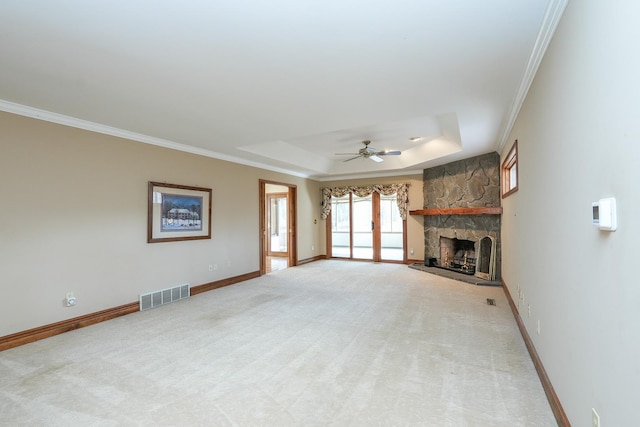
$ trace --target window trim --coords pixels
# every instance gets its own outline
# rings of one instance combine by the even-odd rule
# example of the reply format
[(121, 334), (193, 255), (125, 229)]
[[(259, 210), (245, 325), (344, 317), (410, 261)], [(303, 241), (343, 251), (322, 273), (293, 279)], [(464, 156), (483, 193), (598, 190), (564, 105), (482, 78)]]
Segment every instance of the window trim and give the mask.
[[(518, 191), (519, 180), (518, 173), (518, 161), (517, 138), (503, 161), (501, 168), (502, 182), (502, 199)], [(515, 166), (515, 185), (511, 188), (511, 171)]]

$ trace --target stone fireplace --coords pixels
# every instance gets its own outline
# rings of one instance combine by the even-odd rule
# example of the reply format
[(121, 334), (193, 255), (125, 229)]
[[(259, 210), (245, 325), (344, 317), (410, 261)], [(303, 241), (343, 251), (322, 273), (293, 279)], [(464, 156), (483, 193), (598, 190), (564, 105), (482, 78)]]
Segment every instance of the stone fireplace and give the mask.
[(491, 153), (424, 170), (424, 210), (420, 212), (424, 215), (425, 265), (441, 267), (490, 280), (500, 280), (500, 215), (496, 209), (500, 207), (500, 175), (499, 154)]

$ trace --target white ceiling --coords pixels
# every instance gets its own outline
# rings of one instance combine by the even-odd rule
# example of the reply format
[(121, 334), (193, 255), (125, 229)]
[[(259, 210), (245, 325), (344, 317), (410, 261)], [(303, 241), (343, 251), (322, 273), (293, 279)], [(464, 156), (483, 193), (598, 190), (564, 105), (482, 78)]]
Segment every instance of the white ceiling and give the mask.
[[(414, 173), (428, 167), (501, 149), (567, 0), (324, 0), (320, 1), (170, 0), (1, 0), (0, 5), (0, 109), (154, 144), (321, 180)], [(378, 163), (365, 159), (344, 162), (337, 152), (357, 152), (366, 138), (376, 150), (402, 150), (402, 154)], [(414, 143), (408, 139), (417, 135), (425, 138)]]

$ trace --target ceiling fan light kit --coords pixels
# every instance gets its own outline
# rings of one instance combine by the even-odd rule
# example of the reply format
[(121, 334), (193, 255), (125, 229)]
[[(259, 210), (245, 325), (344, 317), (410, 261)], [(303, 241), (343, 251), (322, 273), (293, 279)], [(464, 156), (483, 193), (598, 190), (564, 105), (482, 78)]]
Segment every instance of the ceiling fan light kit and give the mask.
[(366, 158), (372, 160), (376, 162), (381, 162), (385, 159), (379, 156), (396, 155), (400, 155), (402, 151), (394, 150), (383, 150), (379, 151), (369, 146), (371, 142), (370, 140), (365, 140), (361, 142), (365, 145), (356, 153), (334, 153), (337, 155), (348, 155), (355, 156), (343, 161), (346, 162), (359, 158)]

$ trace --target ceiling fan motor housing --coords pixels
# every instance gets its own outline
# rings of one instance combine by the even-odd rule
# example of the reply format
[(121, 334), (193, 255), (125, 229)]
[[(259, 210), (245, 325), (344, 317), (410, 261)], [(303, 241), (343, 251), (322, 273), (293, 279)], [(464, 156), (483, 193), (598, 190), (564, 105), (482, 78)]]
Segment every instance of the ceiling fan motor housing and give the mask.
[(369, 147), (369, 144), (372, 142), (369, 140), (365, 140), (361, 142), (365, 145), (365, 147), (359, 150), (359, 154), (363, 155), (363, 156), (367, 157), (375, 153), (375, 151), (374, 149)]

